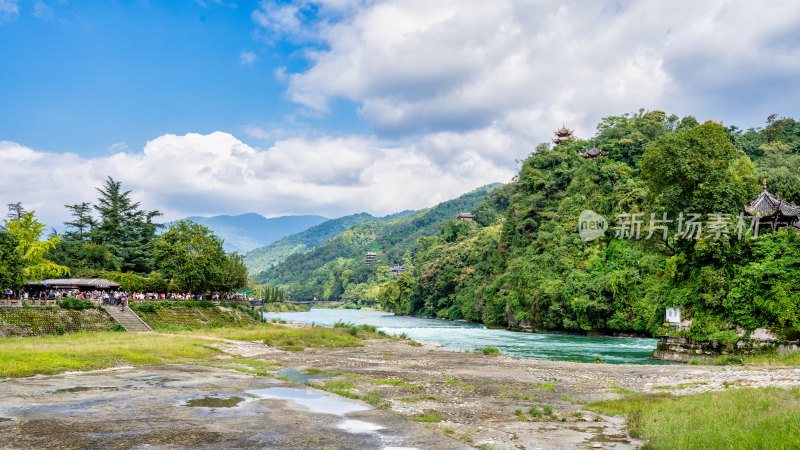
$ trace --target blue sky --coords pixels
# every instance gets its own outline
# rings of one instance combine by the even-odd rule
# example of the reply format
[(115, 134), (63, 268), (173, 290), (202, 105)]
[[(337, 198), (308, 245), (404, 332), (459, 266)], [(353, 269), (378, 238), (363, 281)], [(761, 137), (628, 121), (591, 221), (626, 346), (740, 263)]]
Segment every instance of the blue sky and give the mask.
[(428, 207), (487, 183), (510, 181), (522, 160), (564, 122), (582, 138), (591, 138), (600, 118), (646, 109), (715, 120), (745, 128), (761, 126), (770, 113), (800, 118), (800, 2), (737, 0), (623, 2), (612, 0), (305, 0), (242, 2), (228, 0), (132, 1), (0, 0), (0, 168), (13, 168), (0, 178), (0, 204), (21, 201), (51, 225), (67, 217), (62, 205), (95, 200), (95, 189), (108, 175), (120, 180), (146, 208), (163, 211), (167, 220), (193, 215), (259, 213), (264, 215), (321, 214), (332, 217), (363, 211), (378, 214)]
[[(112, 147), (142, 148), (147, 141), (163, 134), (207, 133), (219, 130), (245, 135), (246, 127), (284, 128), (294, 121), (294, 105), (284, 99), (285, 86), (273, 75), (280, 66), (290, 71), (302, 70), (308, 63), (296, 53), (297, 47), (283, 42), (268, 42), (257, 36), (258, 29), (251, 17), (255, 4), (223, 5), (211, 2), (203, 5), (191, 1), (181, 2), (29, 2), (21, 1), (17, 15), (0, 26), (0, 47), (6, 68), (0, 72), (0, 98), (4, 99), (0, 113), (0, 135), (4, 139), (55, 152), (69, 151), (89, 156), (105, 154)], [(363, 131), (364, 127), (350, 108), (337, 108), (334, 114), (314, 118), (313, 125), (342, 132)], [(243, 51), (255, 55), (252, 63), (241, 60)]]

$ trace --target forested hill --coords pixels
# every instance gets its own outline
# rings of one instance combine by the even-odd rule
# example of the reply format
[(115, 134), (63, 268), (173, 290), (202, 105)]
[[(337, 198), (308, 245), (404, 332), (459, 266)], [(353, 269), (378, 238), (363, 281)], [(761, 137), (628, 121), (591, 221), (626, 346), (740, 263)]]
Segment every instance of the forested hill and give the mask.
[(282, 238), (265, 246), (257, 248), (247, 253), (245, 261), (250, 274), (257, 274), (283, 261), (292, 254), (302, 253), (318, 246), (348, 228), (365, 222), (376, 221), (386, 221), (405, 216), (414, 211), (405, 211), (382, 217), (376, 217), (364, 212), (328, 220), (305, 230)]
[[(411, 270), (417, 247), (417, 241), (421, 238), (438, 235), (441, 225), (462, 212), (472, 211), (501, 184), (493, 184), (476, 189), (453, 200), (388, 221), (372, 221), (353, 226), (340, 233), (323, 244), (307, 252), (289, 256), (285, 261), (258, 274), (255, 279), (260, 283), (282, 286), (286, 290), (290, 299), (311, 299), (315, 295), (324, 299), (344, 298), (364, 302), (376, 302), (379, 284), (391, 279), (390, 266), (403, 265)], [(375, 262), (369, 265), (365, 264), (365, 255), (368, 251), (378, 253)]]
[[(765, 325), (789, 336), (800, 328), (800, 238), (793, 227), (786, 231), (763, 229), (757, 239), (737, 235), (751, 224), (748, 217), (739, 218), (744, 206), (758, 195), (766, 178), (768, 191), (790, 202), (800, 202), (800, 122), (771, 115), (765, 128), (745, 130), (712, 122), (700, 124), (691, 116), (681, 119), (656, 111), (641, 113), (604, 118), (592, 140), (576, 140), (550, 148), (543, 143), (524, 162), (516, 180), (476, 210), (508, 206), (498, 220), (471, 228), (459, 224), (443, 227), (441, 236), (424, 240), (414, 260), (413, 271), (381, 285), (379, 296), (383, 308), (394, 312), (474, 321), (501, 327), (657, 335), (664, 332), (664, 314), (666, 307), (680, 307), (684, 318), (692, 318), (689, 336), (698, 340), (713, 340), (731, 345), (738, 340), (734, 327), (752, 330)], [(578, 220), (583, 210), (593, 210), (609, 222), (605, 236), (586, 242), (578, 234)], [(700, 213), (701, 230), (683, 234), (689, 213)], [(653, 227), (654, 234), (648, 239), (652, 212), (660, 220), (667, 213), (666, 230)], [(594, 144), (608, 155), (590, 159), (579, 156)], [(629, 227), (633, 216), (643, 223)]]

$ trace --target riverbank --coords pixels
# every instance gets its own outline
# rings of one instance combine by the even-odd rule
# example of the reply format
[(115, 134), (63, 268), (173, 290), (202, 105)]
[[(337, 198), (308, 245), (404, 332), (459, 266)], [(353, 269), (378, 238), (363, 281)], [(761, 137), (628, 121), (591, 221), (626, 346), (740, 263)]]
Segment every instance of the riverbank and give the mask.
[[(394, 445), (424, 448), (458, 448), (472, 446), (502, 448), (632, 448), (643, 444), (642, 438), (631, 437), (624, 418), (587, 407), (597, 401), (623, 399), (631, 393), (682, 398), (690, 394), (739, 392), (743, 389), (796, 389), (800, 384), (799, 368), (618, 365), (529, 360), (441, 350), (438, 346), (397, 339), (373, 339), (366, 330), (356, 332), (357, 339), (326, 347), (312, 342), (302, 351), (282, 351), (308, 332), (320, 330), (353, 337), (350, 331), (298, 325), (290, 327), (267, 326), (285, 340), (267, 345), (258, 329), (213, 329), (214, 336), (193, 334), (151, 336), (175, 341), (190, 340), (193, 347), (205, 351), (193, 362), (136, 368), (125, 365), (103, 371), (56, 376), (10, 379), (0, 384), (0, 416), (10, 420), (0, 423), (8, 447), (46, 446), (50, 442), (73, 447), (93, 447), (115, 442), (125, 446), (157, 445), (307, 448), (327, 444), (332, 448), (376, 448)], [(248, 390), (276, 388), (298, 389), (317, 396), (323, 389), (366, 409), (353, 415), (312, 414), (295, 401), (252, 397)], [(338, 426), (345, 420), (366, 422), (375, 426), (350, 433)], [(743, 430), (752, 426), (728, 410), (724, 422)], [(799, 416), (800, 406), (785, 401), (780, 412)], [(184, 408), (191, 399), (211, 398), (206, 407)], [(684, 410), (675, 404), (671, 409), (682, 415), (703, 414), (701, 410)], [(785, 432), (800, 434), (796, 420)], [(146, 399), (136, 405), (132, 397)], [(757, 432), (770, 436), (769, 428)]]

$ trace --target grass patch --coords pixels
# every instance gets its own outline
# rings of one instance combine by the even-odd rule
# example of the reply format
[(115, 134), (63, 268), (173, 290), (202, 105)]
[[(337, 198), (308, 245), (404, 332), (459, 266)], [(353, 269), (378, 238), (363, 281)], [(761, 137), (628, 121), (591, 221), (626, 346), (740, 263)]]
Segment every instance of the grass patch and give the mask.
[(500, 352), (498, 348), (493, 346), (486, 346), (488, 347), (484, 347), (481, 351), (484, 355), (495, 356), (501, 355), (500, 354)]
[(760, 355), (747, 357), (744, 361), (746, 365), (769, 366), (800, 366), (800, 351), (778, 356), (776, 353), (771, 353)]
[(370, 379), (369, 382), (373, 384), (380, 385), (390, 385), (415, 390), (419, 390), (424, 389), (423, 387), (412, 383), (407, 382), (403, 380), (379, 379)]
[(422, 396), (420, 397), (408, 397), (400, 398), (397, 400), (404, 402), (411, 403), (420, 401), (431, 400), (437, 400), (437, 397), (433, 396)]
[(528, 418), (526, 414), (520, 409), (515, 409), (514, 411), (514, 415), (515, 415), (518, 421), (528, 421)]
[(444, 416), (437, 414), (421, 414), (412, 418), (414, 421), (430, 423), (440, 422), (444, 420)]
[(362, 396), (361, 399), (376, 408), (381, 409), (386, 409), (391, 405), (387, 402), (383, 401), (378, 391), (374, 391), (369, 391), (366, 395)]
[(550, 392), (556, 391), (553, 385), (549, 383), (541, 383), (534, 386), (536, 387), (534, 388), (546, 390)]
[(354, 347), (363, 345), (365, 338), (374, 338), (381, 337), (380, 333), (360, 332), (358, 336), (354, 336), (345, 329), (320, 327), (306, 328), (296, 328), (277, 325), (260, 324), (248, 326), (204, 329), (202, 334), (221, 338), (248, 341), (260, 340), (270, 346), (289, 351), (301, 351), (307, 348), (331, 348)]
[(695, 387), (708, 384), (705, 382), (686, 382), (688, 383), (683, 383), (676, 385), (655, 386), (654, 389), (661, 390), (680, 390), (688, 388)]
[(560, 399), (566, 401), (573, 403), (582, 404), (586, 403), (586, 401), (579, 399), (566, 396), (564, 396)]
[(529, 414), (535, 419), (541, 419), (543, 415), (542, 411), (540, 410), (535, 406), (531, 406), (528, 411), (528, 415)]
[(530, 400), (530, 396), (529, 395), (516, 392), (508, 392), (500, 395), (501, 398), (513, 398), (521, 400)]
[(446, 385), (456, 385), (461, 387), (466, 390), (472, 390), (476, 389), (476, 386), (463, 382), (455, 380), (449, 379), (448, 378), (445, 382)]
[(208, 341), (199, 338), (166, 336), (148, 333), (127, 333), (105, 332), (103, 333), (78, 333), (61, 336), (54, 336), (7, 338), (0, 340), (0, 377), (21, 377), (39, 374), (52, 374), (68, 371), (80, 371), (100, 369), (123, 364), (138, 366), (204, 361), (223, 352), (208, 346)]
[(705, 449), (760, 448), (800, 448), (800, 388), (785, 390), (777, 388), (735, 389), (678, 397), (665, 393), (652, 394), (626, 393), (622, 399), (596, 402), (583, 408), (602, 413), (626, 416), (632, 436), (648, 439), (650, 448), (701, 448)]
[(352, 389), (356, 387), (356, 383), (354, 383), (342, 380), (330, 380), (332, 381), (327, 381), (320, 385), (315, 384), (314, 387), (320, 388), (324, 390), (343, 389)]

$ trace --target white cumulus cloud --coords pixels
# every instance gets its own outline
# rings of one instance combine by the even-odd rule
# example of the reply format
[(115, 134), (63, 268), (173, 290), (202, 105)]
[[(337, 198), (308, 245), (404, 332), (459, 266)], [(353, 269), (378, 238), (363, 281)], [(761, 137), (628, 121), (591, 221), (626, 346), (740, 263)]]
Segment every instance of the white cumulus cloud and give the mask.
[(770, 112), (790, 112), (800, 98), (800, 3), (786, 0), (764, 3), (741, 0), (647, 2), (528, 0), (391, 0), (368, 2), (346, 2), (342, 18), (331, 14), (308, 15), (314, 5), (323, 10), (331, 3), (302, 0), (280, 6), (280, 21), (256, 22), (288, 38), (309, 40), (305, 55), (311, 64), (307, 70), (288, 74), (288, 97), (299, 105), (324, 114), (338, 97), (357, 103), (361, 114), (383, 138), (442, 132), (470, 133), (484, 129), (530, 137), (536, 141), (546, 141), (552, 129), (565, 122), (584, 136), (590, 137), (599, 118), (645, 108), (753, 124), (761, 122)]
[(474, 144), (444, 166), (430, 156), (451, 152), (450, 146), (463, 146), (464, 141), (443, 135), (426, 143), (396, 146), (368, 137), (315, 138), (311, 139), (296, 137), (277, 141), (269, 148), (253, 148), (228, 133), (217, 132), (206, 135), (190, 133), (183, 136), (165, 135), (148, 142), (141, 152), (119, 152), (106, 157), (83, 158), (73, 154), (56, 154), (37, 151), (11, 142), (0, 142), (0, 166), (16, 169), (0, 179), (0, 187), (5, 203), (20, 201), (50, 225), (58, 225), (66, 218), (67, 212), (63, 205), (96, 200), (95, 189), (109, 176), (121, 181), (143, 208), (161, 210), (167, 220), (193, 215), (256, 212), (268, 216), (315, 213), (334, 217), (361, 211), (383, 214), (432, 206), (438, 202), (453, 198), (481, 185), (510, 179), (514, 173), (481, 154)]

